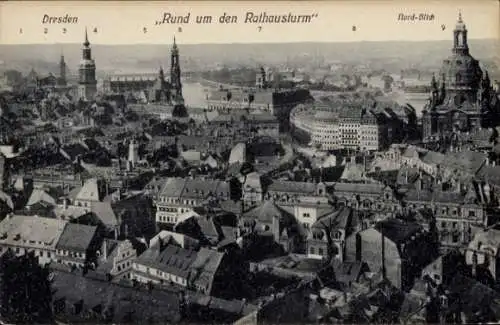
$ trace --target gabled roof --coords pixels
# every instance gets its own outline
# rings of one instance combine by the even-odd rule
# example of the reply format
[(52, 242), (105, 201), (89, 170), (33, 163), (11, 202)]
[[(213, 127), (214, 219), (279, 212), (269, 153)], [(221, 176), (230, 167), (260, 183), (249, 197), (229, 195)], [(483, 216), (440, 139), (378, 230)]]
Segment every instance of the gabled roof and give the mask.
[(92, 212), (98, 217), (101, 222), (107, 226), (111, 226), (113, 227), (117, 225), (118, 225), (118, 219), (116, 214), (112, 206), (111, 202), (92, 202), (91, 207), (91, 212)]
[(97, 227), (71, 223), (67, 223), (59, 240), (56, 246), (56, 249), (60, 249), (73, 251), (86, 252), (90, 245), (97, 231)]
[(216, 272), (219, 268), (221, 263), (224, 256), (224, 253), (219, 252), (205, 248), (201, 248), (191, 266), (192, 270), (189, 278), (192, 284), (206, 288), (208, 294), (210, 294), (212, 290), (212, 287)]
[(156, 268), (167, 273), (168, 273), (183, 277), (188, 277), (189, 272), (194, 261), (197, 257), (196, 251), (186, 249), (173, 245), (168, 245), (163, 248), (161, 242), (156, 245), (152, 246), (137, 258), (136, 262), (148, 266)]
[(51, 205), (55, 205), (56, 203), (56, 199), (44, 190), (42, 189), (34, 189), (30, 196), (26, 205), (29, 206), (33, 205), (39, 202), (43, 202), (47, 203)]
[(105, 194), (103, 190), (102, 185), (99, 180), (95, 178), (91, 178), (86, 181), (83, 186), (80, 190), (75, 199), (76, 200), (99, 202), (103, 201)]
[(353, 209), (349, 207), (344, 206), (339, 209), (321, 217), (313, 224), (312, 228), (320, 228), (322, 229), (326, 227), (331, 230), (334, 229), (341, 229), (345, 230), (355, 222), (353, 219), (355, 213)]
[(254, 218), (261, 222), (268, 223), (273, 223), (273, 217), (276, 216), (280, 218), (278, 219), (285, 218), (289, 218), (292, 216), (288, 212), (282, 209), (271, 201), (265, 201), (264, 203), (244, 213), (244, 216)]

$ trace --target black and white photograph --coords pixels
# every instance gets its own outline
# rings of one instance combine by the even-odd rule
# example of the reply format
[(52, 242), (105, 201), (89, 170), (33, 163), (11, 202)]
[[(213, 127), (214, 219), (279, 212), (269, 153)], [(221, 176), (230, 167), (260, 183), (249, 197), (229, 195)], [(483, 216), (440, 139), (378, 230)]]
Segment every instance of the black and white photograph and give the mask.
[(499, 324), (500, 320), (500, 1), (355, 1), (222, 1), (144, 2), (124, 1), (7, 1), (0, 3), (0, 324), (222, 324), (245, 325), (284, 324)]

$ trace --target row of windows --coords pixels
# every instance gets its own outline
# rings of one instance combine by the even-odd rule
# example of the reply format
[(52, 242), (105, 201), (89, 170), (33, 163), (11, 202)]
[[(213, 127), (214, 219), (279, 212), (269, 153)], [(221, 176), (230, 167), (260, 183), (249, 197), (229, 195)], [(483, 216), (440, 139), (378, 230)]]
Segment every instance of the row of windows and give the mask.
[(176, 223), (178, 219), (178, 217), (168, 216), (159, 216), (159, 221), (162, 222), (172, 223)]
[[(33, 251), (35, 256), (45, 257), (50, 258), (52, 257), (52, 253), (48, 251), (38, 250), (35, 249), (31, 250), (18, 247), (14, 248), (14, 250), (15, 254), (23, 254), (27, 251)], [(0, 247), (0, 253), (7, 250), (9, 248), (1, 246)]]
[(126, 267), (129, 268), (131, 264), (130, 261), (127, 261), (122, 264), (118, 264), (117, 269), (119, 273), (121, 270), (125, 270)]
[(158, 207), (158, 211), (164, 212), (168, 212), (177, 213), (178, 209), (179, 208), (165, 207)]
[[(310, 247), (310, 251), (309, 249), (311, 255), (318, 255), (324, 256), (324, 251), (322, 247), (321, 249), (321, 247), (316, 250), (315, 247)], [(317, 251), (317, 254), (316, 253)]]
[(64, 250), (57, 250), (57, 254), (63, 256), (69, 256), (75, 258), (85, 258), (85, 253), (75, 252)]
[[(148, 267), (146, 273), (151, 275), (156, 274), (156, 276), (160, 276), (177, 283), (180, 283), (184, 285), (186, 284), (186, 279), (171, 274), (157, 269), (153, 269), (155, 270), (154, 274), (152, 269)], [(138, 268), (137, 264), (134, 264), (134, 269), (138, 269)]]

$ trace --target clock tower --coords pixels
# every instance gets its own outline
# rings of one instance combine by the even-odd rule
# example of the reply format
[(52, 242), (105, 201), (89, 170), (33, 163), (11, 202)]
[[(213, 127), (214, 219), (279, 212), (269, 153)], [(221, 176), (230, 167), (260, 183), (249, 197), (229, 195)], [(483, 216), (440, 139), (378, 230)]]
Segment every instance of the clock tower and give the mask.
[(87, 29), (85, 29), (85, 40), (83, 44), (82, 53), (82, 58), (80, 62), (79, 69), (78, 96), (81, 99), (88, 101), (93, 99), (97, 91), (97, 83), (95, 73), (96, 69), (95, 62), (92, 58), (90, 44), (88, 38)]

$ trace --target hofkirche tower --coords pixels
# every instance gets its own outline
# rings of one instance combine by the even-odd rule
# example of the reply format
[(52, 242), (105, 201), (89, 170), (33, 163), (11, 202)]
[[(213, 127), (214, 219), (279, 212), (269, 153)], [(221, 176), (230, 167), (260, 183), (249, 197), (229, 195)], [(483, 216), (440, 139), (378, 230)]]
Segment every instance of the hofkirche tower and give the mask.
[(182, 93), (181, 74), (179, 58), (179, 50), (177, 46), (175, 36), (174, 37), (173, 44), (171, 52), (171, 62), (170, 79), (172, 90), (172, 98), (175, 103), (179, 104), (183, 104), (184, 101)]
[(80, 62), (79, 69), (78, 96), (80, 98), (84, 100), (92, 100), (97, 92), (97, 83), (95, 71), (96, 71), (95, 61), (92, 58), (90, 44), (88, 38), (87, 29), (85, 29), (85, 40), (83, 44), (82, 53), (82, 58)]
[(179, 58), (179, 50), (176, 43), (175, 37), (174, 35), (173, 47), (172, 45), (171, 56), (170, 84), (171, 88), (171, 102), (174, 107), (172, 115), (176, 117), (184, 117), (188, 116), (187, 110), (184, 104), (184, 100), (182, 92), (181, 74)]
[(422, 118), (423, 134), (423, 142), (429, 142), (440, 141), (447, 138), (452, 138), (455, 133), (473, 131), (490, 124), (495, 121), (495, 116), (497, 108), (494, 104), (488, 72), (483, 73), (478, 61), (470, 55), (467, 35), (468, 31), (460, 13), (453, 33), (453, 45), (451, 55), (444, 60), (440, 71), (439, 82), (434, 75), (431, 82), (431, 91), (429, 102), (424, 109)]

